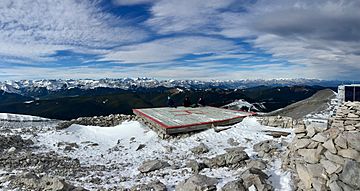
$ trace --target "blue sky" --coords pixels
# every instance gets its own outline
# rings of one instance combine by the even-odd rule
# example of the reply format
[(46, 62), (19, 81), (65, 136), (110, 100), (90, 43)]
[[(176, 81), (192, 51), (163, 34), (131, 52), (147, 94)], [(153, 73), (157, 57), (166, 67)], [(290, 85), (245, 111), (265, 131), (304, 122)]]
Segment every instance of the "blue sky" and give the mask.
[(60, 0), (1, 0), (0, 5), (0, 80), (76, 78), (110, 78), (133, 77), (151, 77), (159, 79), (198, 79), (202, 80), (221, 79), (317, 78), (321, 79), (360, 80), (360, 2), (351, 0), (322, 0), (312, 1), (290, 0), (129, 0), (96, 0), (92, 1)]

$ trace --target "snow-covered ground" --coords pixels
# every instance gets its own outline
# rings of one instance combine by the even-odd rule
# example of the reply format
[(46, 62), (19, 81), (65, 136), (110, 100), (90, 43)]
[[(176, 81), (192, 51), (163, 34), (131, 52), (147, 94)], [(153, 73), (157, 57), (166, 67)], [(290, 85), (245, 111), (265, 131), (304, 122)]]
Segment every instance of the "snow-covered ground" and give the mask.
[[(136, 184), (159, 180), (168, 186), (168, 190), (173, 190), (175, 185), (187, 178), (192, 174), (189, 168), (186, 168), (185, 162), (190, 159), (197, 159), (205, 157), (212, 157), (226, 152), (224, 149), (233, 147), (226, 142), (230, 138), (235, 139), (242, 146), (247, 148), (245, 150), (251, 158), (256, 158), (256, 153), (253, 149), (253, 145), (261, 141), (267, 140), (271, 139), (279, 143), (290, 142), (293, 137), (292, 129), (285, 129), (262, 126), (252, 117), (248, 117), (243, 120), (243, 122), (233, 125), (232, 128), (217, 133), (212, 129), (201, 132), (185, 138), (179, 138), (167, 140), (160, 139), (154, 131), (136, 121), (125, 122), (115, 127), (102, 127), (74, 125), (64, 130), (57, 131), (53, 130), (38, 134), (36, 145), (40, 147), (36, 152), (42, 152), (55, 151), (59, 154), (68, 156), (79, 159), (81, 164), (85, 166), (98, 165), (104, 165), (108, 167), (114, 166), (118, 167), (101, 173), (101, 179), (107, 180), (107, 187), (119, 186), (130, 187)], [(274, 159), (269, 161), (270, 167), (265, 172), (272, 176), (270, 178), (276, 190), (291, 190), (291, 177), (289, 172), (285, 172), (281, 170), (281, 163), (280, 159)], [(219, 188), (227, 182), (233, 180), (233, 177), (243, 169), (233, 170), (226, 167), (214, 169), (205, 169), (200, 173), (212, 177), (220, 178)], [(137, 170), (142, 162), (150, 159), (161, 159), (170, 163), (172, 167), (152, 172), (144, 176)], [(203, 143), (209, 147), (210, 151), (200, 156), (194, 154), (189, 150), (201, 143)], [(272, 136), (266, 135), (265, 130), (269, 130), (290, 132), (291, 134), (285, 138), (273, 138)], [(96, 185), (78, 180), (72, 182), (87, 188), (96, 188)], [(61, 142), (72, 143), (76, 143), (79, 147), (69, 151), (64, 148), (66, 144), (62, 146)], [(137, 150), (140, 144), (145, 145), (143, 149)], [(286, 149), (283, 145), (280, 149)]]
[(34, 116), (28, 115), (13, 114), (7, 113), (6, 113), (0, 113), (0, 120), (15, 121), (49, 121), (50, 119)]

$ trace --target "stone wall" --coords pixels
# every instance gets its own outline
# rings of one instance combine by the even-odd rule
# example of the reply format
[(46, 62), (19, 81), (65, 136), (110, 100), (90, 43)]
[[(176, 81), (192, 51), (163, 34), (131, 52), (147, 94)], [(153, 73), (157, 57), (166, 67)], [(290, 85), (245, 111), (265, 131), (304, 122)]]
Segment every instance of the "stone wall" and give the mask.
[(293, 179), (297, 185), (299, 190), (330, 190), (335, 191), (360, 190), (360, 102), (348, 102), (340, 106), (335, 117), (329, 119), (328, 125), (321, 127), (312, 125), (300, 124), (295, 126), (294, 131), (296, 135), (293, 141), (289, 146), (289, 150), (283, 158), (283, 168), (293, 171)]
[(299, 123), (303, 124), (304, 123), (300, 120), (298, 121), (290, 117), (280, 116), (260, 116), (258, 117), (257, 118), (258, 122), (263, 125), (268, 126), (275, 127), (288, 128), (292, 128)]

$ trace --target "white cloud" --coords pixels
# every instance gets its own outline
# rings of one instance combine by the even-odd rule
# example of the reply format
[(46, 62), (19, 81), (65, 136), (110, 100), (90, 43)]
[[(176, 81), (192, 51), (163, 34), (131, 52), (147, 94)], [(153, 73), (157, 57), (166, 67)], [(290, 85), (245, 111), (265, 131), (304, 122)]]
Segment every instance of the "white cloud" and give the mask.
[(113, 0), (113, 2), (115, 5), (124, 6), (134, 5), (143, 4), (148, 4), (156, 2), (156, 0)]
[(182, 57), (189, 54), (197, 54), (220, 53), (224, 52), (237, 48), (232, 41), (216, 39), (216, 38), (205, 37), (195, 36), (189, 36), (187, 37), (183, 37), (165, 38), (144, 43), (133, 45), (128, 46), (124, 46), (117, 50), (113, 50), (112, 52), (105, 55), (102, 61), (116, 61), (126, 63), (145, 63), (162, 62), (166, 62), (181, 58)]
[(43, 56), (54, 53), (57, 50), (76, 47), (104, 48), (139, 41), (144, 39), (146, 35), (143, 31), (126, 23), (126, 21), (107, 13), (103, 12), (96, 1), (48, 0), (26, 0), (22, 1), (2, 0), (0, 4), (0, 55), (6, 55), (18, 57), (27, 57), (33, 60), (41, 60)]

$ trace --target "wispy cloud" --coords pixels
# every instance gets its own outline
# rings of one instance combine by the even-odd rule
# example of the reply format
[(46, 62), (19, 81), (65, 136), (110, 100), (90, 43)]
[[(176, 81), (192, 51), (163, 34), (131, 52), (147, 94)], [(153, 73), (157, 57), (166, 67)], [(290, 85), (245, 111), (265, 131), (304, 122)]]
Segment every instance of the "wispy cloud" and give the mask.
[(40, 1), (31, 0), (17, 1), (5, 0), (0, 2), (0, 55), (21, 58), (26, 57), (32, 60), (41, 61), (45, 56), (53, 53), (57, 50), (70, 49), (76, 49), (76, 47), (105, 48), (140, 41), (146, 37), (146, 33), (141, 29), (131, 26), (124, 20), (113, 15), (103, 12), (96, 1), (48, 0)]
[[(127, 75), (134, 76), (146, 76), (164, 78), (252, 78), (303, 77), (329, 79), (359, 79), (360, 65), (360, 2), (351, 0), (324, 0), (310, 1), (288, 0), (207, 0), (114, 0), (110, 1), (36, 0), (13, 1), (3, 0), (0, 4), (0, 67), (6, 79), (12, 74), (18, 78), (28, 78), (23, 72), (31, 68), (39, 78), (64, 77), (103, 77)], [(144, 16), (141, 21), (129, 17), (131, 11), (137, 11), (140, 6), (147, 13), (136, 13)], [(56, 73), (56, 67), (68, 68), (60, 74)]]

